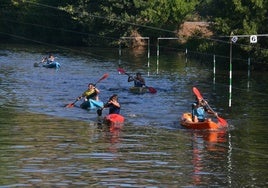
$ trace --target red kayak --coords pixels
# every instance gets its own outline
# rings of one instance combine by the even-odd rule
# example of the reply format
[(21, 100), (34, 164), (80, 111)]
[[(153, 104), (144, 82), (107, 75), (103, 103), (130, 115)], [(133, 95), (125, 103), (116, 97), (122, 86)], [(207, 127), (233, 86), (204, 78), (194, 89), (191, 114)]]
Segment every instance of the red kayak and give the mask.
[(110, 126), (110, 129), (121, 129), (123, 125), (124, 121), (124, 117), (122, 115), (118, 114), (110, 114), (104, 117), (104, 122)]
[(182, 117), (181, 115), (180, 124), (184, 127), (190, 129), (205, 129), (214, 130), (219, 129), (225, 127), (227, 127), (218, 122), (217, 123), (211, 120), (206, 120), (203, 122), (193, 122), (192, 119), (192, 114), (190, 113), (183, 113)]

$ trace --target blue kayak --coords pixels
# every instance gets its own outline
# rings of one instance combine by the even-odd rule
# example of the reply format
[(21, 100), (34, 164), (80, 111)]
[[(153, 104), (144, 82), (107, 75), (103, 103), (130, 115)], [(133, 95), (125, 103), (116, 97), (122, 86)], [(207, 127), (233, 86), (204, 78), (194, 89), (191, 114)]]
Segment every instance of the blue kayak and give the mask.
[(52, 63), (47, 63), (42, 65), (43, 67), (50, 68), (60, 68), (60, 63), (56, 62), (50, 62)]
[(103, 108), (104, 104), (102, 101), (92, 100), (94, 99), (89, 99), (88, 101), (84, 101), (80, 106), (81, 108), (86, 109), (90, 109)]

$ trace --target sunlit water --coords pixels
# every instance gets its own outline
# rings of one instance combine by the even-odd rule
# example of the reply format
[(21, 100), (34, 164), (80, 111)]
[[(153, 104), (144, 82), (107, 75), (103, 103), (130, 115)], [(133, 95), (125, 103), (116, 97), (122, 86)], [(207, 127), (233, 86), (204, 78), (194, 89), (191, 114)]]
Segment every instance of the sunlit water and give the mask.
[[(174, 55), (162, 57), (158, 65), (152, 57), (149, 68), (146, 55), (133, 56), (125, 52), (122, 59), (118, 60), (118, 53), (116, 49), (95, 51), (91, 49), (90, 56), (71, 54), (59, 51), (55, 51), (56, 60), (62, 65), (59, 70), (34, 67), (33, 63), (38, 61), (45, 55), (44, 51), (30, 48), (11, 48), (0, 50), (0, 126), (1, 167), (0, 174), (0, 187), (54, 187), (204, 187), (267, 187), (267, 180), (267, 119), (267, 73), (252, 72), (249, 78), (247, 71), (234, 71), (231, 107), (229, 107), (229, 74), (227, 65), (218, 70), (214, 81), (211, 63), (201, 64), (192, 60), (185, 62), (185, 58)], [(79, 101), (74, 108), (65, 108), (66, 104), (73, 102), (87, 87), (88, 82), (95, 82), (106, 73), (110, 74), (108, 78), (98, 83), (97, 87), (101, 90), (100, 99), (105, 103), (113, 93), (118, 94), (122, 106), (121, 113), (127, 119), (123, 129), (110, 132), (107, 127), (98, 125), (96, 110), (83, 110), (79, 108)], [(182, 113), (189, 111), (194, 97), (191, 90), (193, 86), (197, 86), (216, 112), (229, 122), (230, 126), (225, 130), (211, 132), (205, 131), (193, 131), (182, 128), (179, 123), (179, 118)], [(148, 86), (155, 87), (157, 94), (148, 93), (140, 95), (129, 93), (128, 88), (134, 83), (128, 83), (126, 75), (118, 74), (117, 70), (119, 62), (122, 68), (129, 73), (142, 72)], [(104, 110), (103, 115), (107, 114), (109, 110)]]

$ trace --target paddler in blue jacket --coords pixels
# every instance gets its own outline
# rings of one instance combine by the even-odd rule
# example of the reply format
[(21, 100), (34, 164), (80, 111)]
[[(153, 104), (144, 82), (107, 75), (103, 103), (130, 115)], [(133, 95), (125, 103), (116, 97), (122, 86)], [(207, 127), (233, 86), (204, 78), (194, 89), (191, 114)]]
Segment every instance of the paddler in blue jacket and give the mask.
[[(197, 99), (192, 105), (192, 118), (193, 122), (204, 122), (206, 120), (205, 113), (214, 114), (211, 110), (208, 109), (207, 105), (207, 101), (206, 101), (202, 99)], [(210, 120), (209, 118), (208, 120)]]
[(143, 77), (142, 78), (141, 73), (138, 72), (134, 78), (131, 76), (128, 77), (128, 82), (134, 81), (134, 87), (144, 87), (145, 85), (145, 81)]

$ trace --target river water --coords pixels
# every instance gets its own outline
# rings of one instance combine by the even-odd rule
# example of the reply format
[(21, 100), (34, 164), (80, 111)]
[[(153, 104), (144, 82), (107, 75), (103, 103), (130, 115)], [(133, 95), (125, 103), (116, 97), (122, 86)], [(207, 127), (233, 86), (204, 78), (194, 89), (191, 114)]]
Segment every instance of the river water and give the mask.
[[(78, 49), (69, 51), (68, 49), (53, 49), (52, 51), (61, 66), (58, 70), (32, 66), (51, 50), (38, 46), (21, 46), (1, 45), (0, 56), (0, 148), (1, 154), (0, 187), (268, 187), (267, 161), (268, 157), (267, 146), (267, 85), (268, 81), (266, 72), (239, 70), (233, 70), (231, 99), (229, 92), (229, 63), (218, 63), (214, 76), (212, 62), (201, 62), (175, 54), (161, 54), (159, 61), (153, 56), (148, 60), (146, 54), (134, 54), (125, 50), (119, 58), (117, 49)], [(89, 82), (96, 82), (106, 73), (110, 74), (108, 78), (99, 82), (96, 86), (101, 90), (100, 99), (105, 103), (113, 93), (118, 94), (121, 105), (121, 114), (125, 117), (126, 121), (122, 129), (113, 131), (99, 125), (96, 110), (84, 110), (79, 108), (80, 101), (72, 108), (65, 108), (66, 105), (72, 102), (86, 89)], [(194, 131), (183, 128), (179, 123), (179, 119), (183, 112), (189, 112), (194, 98), (192, 91), (193, 85), (198, 88), (214, 110), (230, 124), (227, 129), (216, 131)], [(142, 73), (147, 85), (156, 89), (158, 93), (132, 94), (128, 89), (134, 83), (128, 83), (126, 75), (119, 74), (117, 69), (120, 65), (129, 74)], [(103, 115), (107, 114), (109, 110), (104, 110)]]

